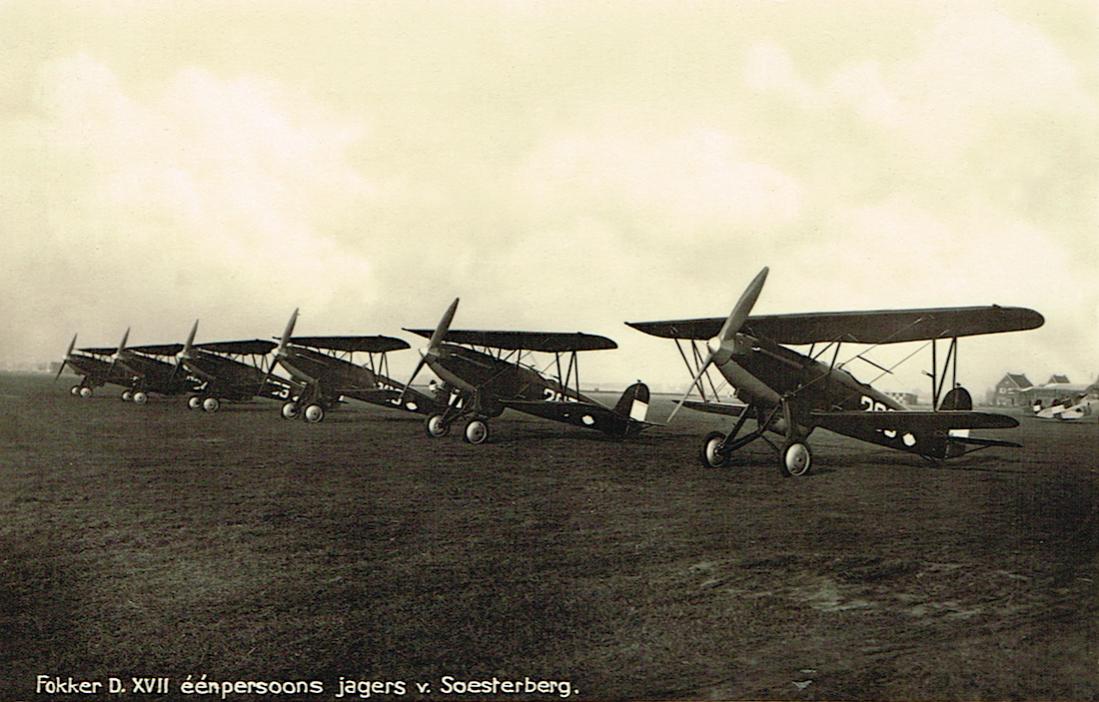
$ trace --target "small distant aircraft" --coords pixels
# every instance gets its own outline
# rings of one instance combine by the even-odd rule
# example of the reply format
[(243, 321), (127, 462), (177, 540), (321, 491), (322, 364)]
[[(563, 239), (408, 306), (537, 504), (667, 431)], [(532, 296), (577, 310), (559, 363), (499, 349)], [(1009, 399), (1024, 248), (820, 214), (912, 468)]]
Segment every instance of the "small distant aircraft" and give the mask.
[(205, 383), (200, 390), (188, 398), (188, 407), (213, 413), (219, 410), (222, 400), (235, 401), (246, 401), (256, 397), (264, 397), (272, 399), (285, 399), (290, 398), (292, 387), (289, 382), (270, 373), (274, 360), (268, 360), (267, 355), (277, 346), (273, 341), (255, 339), (249, 340), (212, 342), (193, 344), (199, 322), (196, 320), (177, 358), (192, 375)]
[[(674, 339), (694, 379), (672, 414), (685, 404), (692, 409), (738, 417), (730, 433), (714, 432), (704, 437), (699, 460), (707, 467), (728, 466), (735, 451), (760, 438), (770, 443), (765, 434), (768, 430), (784, 436), (779, 461), (783, 476), (807, 475), (813, 459), (806, 439), (816, 427), (937, 461), (993, 446), (1019, 446), (1010, 442), (968, 436), (969, 429), (1017, 427), (1018, 421), (1008, 416), (972, 411), (972, 397), (956, 382), (958, 337), (1031, 329), (1041, 326), (1045, 319), (1031, 309), (998, 306), (749, 316), (769, 271), (764, 267), (749, 285), (727, 319), (716, 318), (626, 323), (650, 335)], [(923, 340), (931, 346), (933, 411), (908, 411), (897, 401), (855, 378), (837, 362), (841, 344), (879, 345)], [(703, 381), (710, 367), (716, 366), (746, 406), (709, 401)], [(942, 368), (938, 367), (936, 341), (951, 340)], [(743, 436), (737, 436), (749, 418), (756, 418), (757, 428)], [(943, 395), (942, 391), (953, 361), (953, 386)], [(679, 340), (690, 340), (694, 363), (689, 360)], [(855, 356), (887, 373), (893, 370), (876, 364), (861, 352)], [(807, 355), (787, 348), (784, 344), (811, 346)], [(686, 401), (695, 388), (703, 401)], [(817, 360), (831, 349), (831, 362)], [(711, 396), (718, 390), (710, 380)]]
[[(553, 420), (601, 431), (616, 437), (631, 436), (652, 425), (645, 421), (649, 399), (648, 387), (639, 381), (627, 388), (614, 408), (609, 408), (581, 394), (577, 352), (618, 348), (613, 341), (605, 337), (582, 333), (449, 330), (459, 302), (456, 298), (435, 329), (404, 329), (429, 340), (409, 382), (409, 386), (424, 366), (428, 365), (451, 392), (444, 411), (430, 415), (425, 425), (428, 436), (436, 438), (447, 435), (453, 422), (469, 417), (463, 436), (467, 443), (480, 444), (489, 438), (488, 419), (500, 415), (507, 408)], [(550, 363), (556, 368), (553, 377), (523, 362), (532, 351), (551, 354)], [(562, 372), (563, 355), (568, 363)]]
[(95, 388), (108, 384), (118, 385), (124, 388), (123, 399), (132, 399), (132, 387), (134, 379), (128, 370), (116, 366), (101, 354), (94, 354), (80, 350), (74, 350), (77, 337), (75, 333), (54, 379), (59, 378), (67, 364), (83, 377), (80, 382), (71, 386), (70, 392), (73, 396), (85, 398), (91, 397)]
[(92, 347), (79, 349), (80, 354), (74, 354), (71, 349), (75, 343), (75, 335), (58, 375), (66, 363), (85, 373), (85, 377), (80, 384), (70, 389), (71, 394), (90, 397), (92, 388), (108, 382), (125, 387), (120, 399), (142, 405), (148, 401), (148, 394), (175, 395), (196, 391), (201, 385), (201, 381), (189, 376), (179, 363), (171, 364), (157, 357), (174, 358), (182, 349), (181, 344), (127, 346), (129, 327), (117, 347)]
[[(282, 418), (291, 419), (301, 416), (309, 423), (321, 422), (329, 409), (346, 397), (381, 406), (402, 409), (413, 413), (430, 414), (441, 409), (434, 399), (416, 390), (409, 388), (390, 378), (386, 353), (409, 348), (409, 344), (401, 339), (383, 336), (292, 336), (299, 312), (295, 308), (277, 345), (275, 359), (290, 375), (292, 383), (301, 390), (292, 399), (287, 392), (281, 411)], [(367, 353), (367, 364), (358, 366), (353, 359), (354, 353)]]
[(1036, 399), (1032, 407), (1035, 416), (1042, 419), (1054, 419), (1064, 421), (1073, 421), (1092, 416), (1099, 401), (1089, 396), (1093, 386), (1075, 384), (1061, 383), (1061, 384), (1041, 386), (1046, 389), (1053, 388), (1064, 394), (1045, 407), (1040, 399)]

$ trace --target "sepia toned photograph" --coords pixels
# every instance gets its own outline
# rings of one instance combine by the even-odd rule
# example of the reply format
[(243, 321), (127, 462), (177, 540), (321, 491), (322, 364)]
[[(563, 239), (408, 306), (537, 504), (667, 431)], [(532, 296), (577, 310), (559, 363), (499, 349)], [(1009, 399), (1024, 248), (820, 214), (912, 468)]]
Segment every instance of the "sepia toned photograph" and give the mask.
[(16, 702), (435, 700), (1097, 700), (1099, 692), (1099, 9), (1095, 2), (787, 0), (670, 1), (0, 0), (0, 699)]

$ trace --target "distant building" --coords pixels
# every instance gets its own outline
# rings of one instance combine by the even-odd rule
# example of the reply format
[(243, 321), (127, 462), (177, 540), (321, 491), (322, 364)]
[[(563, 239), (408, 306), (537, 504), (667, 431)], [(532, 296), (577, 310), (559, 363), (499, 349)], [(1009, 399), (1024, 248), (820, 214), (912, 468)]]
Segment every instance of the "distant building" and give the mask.
[(1024, 374), (1007, 373), (994, 387), (990, 404), (1001, 407), (1012, 407), (1027, 404), (1020, 399), (1020, 393), (1034, 386)]
[(1054, 374), (1046, 381), (1045, 385), (1056, 384), (1066, 384), (1071, 383), (1067, 375), (1061, 374)]

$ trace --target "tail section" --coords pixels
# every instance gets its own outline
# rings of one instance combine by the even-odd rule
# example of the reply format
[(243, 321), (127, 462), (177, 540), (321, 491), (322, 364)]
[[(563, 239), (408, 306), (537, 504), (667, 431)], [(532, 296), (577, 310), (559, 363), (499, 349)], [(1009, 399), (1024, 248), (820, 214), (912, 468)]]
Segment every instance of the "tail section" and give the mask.
[(650, 400), (650, 392), (648, 386), (639, 381), (630, 386), (625, 390), (614, 408), (615, 414), (633, 421), (644, 422), (646, 418)]

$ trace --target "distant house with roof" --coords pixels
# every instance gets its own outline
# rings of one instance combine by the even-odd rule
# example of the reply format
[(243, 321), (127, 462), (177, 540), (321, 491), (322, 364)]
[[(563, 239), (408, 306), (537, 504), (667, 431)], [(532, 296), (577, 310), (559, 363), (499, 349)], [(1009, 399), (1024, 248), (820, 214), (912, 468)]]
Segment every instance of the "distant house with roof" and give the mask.
[(1047, 385), (1056, 384), (1066, 384), (1070, 383), (1068, 376), (1063, 374), (1052, 374), (1045, 384)]
[(1012, 407), (1027, 404), (1021, 400), (1020, 394), (1034, 386), (1024, 374), (1016, 373), (1007, 373), (994, 387), (991, 405), (1002, 407)]

